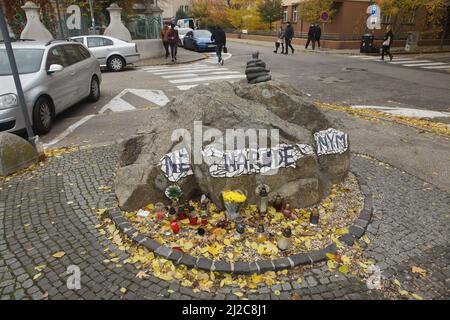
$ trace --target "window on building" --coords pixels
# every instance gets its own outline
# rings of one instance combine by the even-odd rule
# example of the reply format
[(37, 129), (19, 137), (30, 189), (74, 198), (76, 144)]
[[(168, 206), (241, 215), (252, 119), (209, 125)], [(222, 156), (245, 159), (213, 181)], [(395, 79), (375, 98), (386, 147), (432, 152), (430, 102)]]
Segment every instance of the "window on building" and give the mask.
[(414, 9), (412, 10), (406, 11), (402, 16), (402, 23), (405, 24), (414, 24), (415, 20), (416, 9), (415, 11)]
[(296, 5), (292, 7), (292, 21), (295, 22), (293, 23), (298, 22), (298, 6)]
[(283, 22), (287, 22), (288, 20), (288, 7), (283, 7)]
[(184, 8), (184, 12), (187, 13), (189, 13), (189, 7), (187, 4)]

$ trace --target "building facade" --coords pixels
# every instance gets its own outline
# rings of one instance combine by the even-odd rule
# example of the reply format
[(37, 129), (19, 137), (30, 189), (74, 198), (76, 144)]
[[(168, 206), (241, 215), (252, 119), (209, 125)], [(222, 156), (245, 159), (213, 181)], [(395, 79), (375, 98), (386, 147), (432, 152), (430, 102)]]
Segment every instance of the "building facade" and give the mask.
[[(430, 31), (430, 27), (427, 21), (427, 13), (425, 9), (420, 7), (413, 11), (401, 14), (396, 17), (385, 15), (381, 12), (381, 29), (372, 31), (367, 29), (366, 22), (369, 16), (366, 12), (368, 7), (374, 2), (370, 0), (338, 0), (334, 1), (333, 8), (335, 12), (332, 18), (329, 22), (322, 22), (319, 17), (314, 21), (302, 21), (300, 15), (302, 8), (302, 3), (306, 0), (283, 0), (283, 17), (280, 25), (285, 26), (289, 20), (292, 24), (295, 31), (296, 37), (301, 38), (306, 38), (309, 27), (311, 23), (320, 23), (322, 30), (322, 38), (324, 41), (324, 47), (335, 48), (358, 48), (362, 34), (373, 33), (376, 38), (381, 38), (385, 32), (388, 25), (392, 27), (397, 40), (395, 41), (394, 46), (404, 46), (409, 31), (418, 31), (420, 35), (419, 45), (434, 45), (439, 43), (441, 35), (434, 31)], [(446, 31), (444, 31), (445, 43), (450, 44), (449, 38), (450, 34), (450, 22), (447, 21)], [(302, 42), (298, 38), (297, 42)]]
[(192, 1), (190, 0), (160, 0), (158, 1), (158, 5), (163, 11), (162, 16), (164, 21), (172, 21), (176, 19), (176, 13), (181, 7), (185, 13), (189, 14), (192, 5)]

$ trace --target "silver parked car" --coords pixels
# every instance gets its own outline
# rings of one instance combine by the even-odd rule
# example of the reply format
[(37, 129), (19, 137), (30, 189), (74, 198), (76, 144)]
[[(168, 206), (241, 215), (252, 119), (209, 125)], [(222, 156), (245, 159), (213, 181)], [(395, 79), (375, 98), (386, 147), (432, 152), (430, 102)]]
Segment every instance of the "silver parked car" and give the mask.
[[(99, 63), (84, 46), (78, 43), (63, 41), (40, 42), (36, 41), (20, 41), (11, 43), (17, 63), (29, 115), (36, 134), (44, 134), (50, 131), (55, 115), (86, 98), (93, 102), (98, 101), (100, 97), (100, 86), (102, 78)], [(0, 131), (14, 132), (25, 128), (25, 124), (20, 107), (18, 104), (17, 93), (12, 74), (11, 69), (4, 44), (0, 42)]]
[(129, 43), (112, 37), (92, 35), (93, 36), (81, 36), (68, 38), (74, 41), (84, 44), (99, 61), (102, 67), (106, 67), (112, 71), (121, 71), (128, 65), (139, 61), (140, 55), (138, 52), (137, 44), (133, 43)]

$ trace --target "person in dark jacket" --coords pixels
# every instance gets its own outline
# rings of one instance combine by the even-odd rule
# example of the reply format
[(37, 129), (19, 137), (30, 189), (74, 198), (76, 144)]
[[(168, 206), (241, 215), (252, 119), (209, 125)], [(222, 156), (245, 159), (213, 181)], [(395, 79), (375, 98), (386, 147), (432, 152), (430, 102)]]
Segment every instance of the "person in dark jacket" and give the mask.
[(387, 32), (383, 40), (382, 47), (382, 55), (381, 60), (385, 60), (384, 59), (385, 54), (388, 54), (390, 58), (390, 62), (391, 60), (392, 62), (393, 56), (390, 51), (390, 48), (393, 42), (394, 36), (390, 26), (387, 27)]
[(224, 64), (224, 61), (222, 57), (222, 53), (223, 49), (226, 45), (226, 35), (222, 28), (221, 27), (217, 25), (212, 32), (211, 38), (212, 39), (210, 40), (216, 44), (216, 54), (218, 58), (218, 63), (222, 65)]
[[(322, 33), (322, 32), (321, 28), (319, 24), (316, 24), (315, 29), (315, 37), (314, 35), (315, 41), (317, 42), (319, 49), (321, 46), (320, 41)], [(314, 50), (314, 47), (313, 48)]]
[(312, 47), (314, 51), (315, 47), (316, 27), (314, 24), (311, 24), (308, 31), (308, 38), (305, 47), (306, 50), (311, 42), (312, 42)]
[(178, 31), (178, 27), (174, 26), (176, 25), (172, 23), (171, 26), (171, 28), (168, 34), (168, 39), (170, 47), (172, 62), (176, 61), (177, 59), (177, 49), (179, 41), (180, 41)]
[(290, 22), (288, 20), (287, 25), (285, 32), (285, 50), (284, 54), (288, 55), (289, 48), (291, 48), (292, 52), (293, 55), (295, 51), (291, 43), (294, 36), (294, 30)]

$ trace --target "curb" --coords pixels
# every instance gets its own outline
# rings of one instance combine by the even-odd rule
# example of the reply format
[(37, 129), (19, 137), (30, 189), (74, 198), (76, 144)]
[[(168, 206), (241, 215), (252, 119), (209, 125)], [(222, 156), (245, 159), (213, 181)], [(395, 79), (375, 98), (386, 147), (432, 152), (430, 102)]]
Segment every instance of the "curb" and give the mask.
[[(279, 258), (272, 260), (259, 260), (252, 262), (247, 262), (237, 261), (232, 263), (222, 260), (214, 260), (201, 257), (197, 258), (188, 254), (182, 253), (158, 242), (143, 235), (124, 218), (119, 207), (111, 207), (109, 210), (109, 216), (119, 230), (130, 238), (135, 244), (144, 246), (145, 248), (159, 256), (167, 259), (171, 261), (176, 265), (184, 265), (190, 268), (194, 268), (205, 271), (213, 271), (243, 275), (260, 274), (269, 271), (279, 271), (304, 265), (308, 265), (327, 260), (327, 253), (335, 254), (337, 250), (336, 244), (332, 243), (322, 249), (294, 254), (287, 257)], [(363, 236), (371, 220), (373, 212), (372, 194), (369, 189), (365, 180), (359, 175), (354, 173), (360, 186), (361, 191), (364, 196), (364, 205), (358, 217), (349, 228), (349, 233), (341, 236), (339, 240), (350, 246)], [(109, 198), (112, 204), (116, 202), (116, 196), (114, 191), (109, 192)]]
[(208, 56), (204, 55), (204, 57), (194, 59), (187, 61), (173, 63), (169, 62), (164, 63), (152, 64), (139, 64), (139, 63), (134, 65), (135, 67), (136, 68), (140, 68), (156, 66), (166, 66), (179, 65), (183, 65), (195, 62), (204, 60), (208, 58)]

